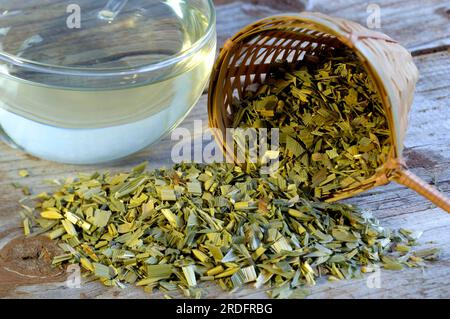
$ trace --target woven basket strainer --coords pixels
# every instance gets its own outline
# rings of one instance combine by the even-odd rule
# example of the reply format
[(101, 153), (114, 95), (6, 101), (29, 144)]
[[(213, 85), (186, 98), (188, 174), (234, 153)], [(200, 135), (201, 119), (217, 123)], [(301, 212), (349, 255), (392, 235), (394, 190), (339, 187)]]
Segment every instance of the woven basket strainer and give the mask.
[(388, 120), (393, 146), (387, 160), (375, 175), (361, 183), (356, 187), (340, 190), (326, 200), (333, 201), (349, 197), (374, 187), (395, 181), (416, 191), (444, 210), (450, 213), (450, 202), (448, 198), (407, 170), (402, 157), (403, 143), (408, 123), (408, 117), (418, 76), (418, 71), (409, 52), (395, 41), (386, 35), (366, 28), (354, 22), (317, 13), (305, 12), (298, 14), (269, 17), (249, 25), (227, 40), (219, 55), (213, 70), (209, 89), (208, 106), (209, 126), (214, 129), (215, 137), (227, 157), (234, 158), (234, 149), (225, 144), (226, 129), (231, 127), (235, 110), (232, 104), (233, 97), (239, 99), (243, 97), (248, 87), (263, 83), (270, 68), (277, 60), (293, 63), (327, 53), (345, 45), (354, 52), (375, 84), (381, 98)]

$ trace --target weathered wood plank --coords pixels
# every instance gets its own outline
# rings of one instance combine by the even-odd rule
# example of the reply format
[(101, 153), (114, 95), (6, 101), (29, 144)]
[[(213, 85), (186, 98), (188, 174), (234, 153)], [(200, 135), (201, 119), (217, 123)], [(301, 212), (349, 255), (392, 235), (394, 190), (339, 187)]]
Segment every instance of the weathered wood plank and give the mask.
[[(450, 217), (413, 192), (399, 185), (392, 184), (372, 190), (349, 200), (365, 209), (370, 210), (381, 220), (384, 226), (396, 228), (402, 227), (425, 232), (421, 242), (435, 241), (429, 245), (442, 248), (442, 257), (438, 262), (430, 264), (425, 270), (411, 269), (400, 272), (382, 271), (380, 277), (380, 288), (368, 288), (367, 283), (368, 277), (358, 280), (333, 283), (321, 282), (316, 286), (311, 288), (311, 298), (417, 298), (450, 297), (450, 223)], [(450, 193), (450, 136), (448, 132), (450, 125), (450, 114), (448, 106), (450, 75), (450, 52), (439, 52), (416, 57), (415, 60), (421, 72), (411, 115), (411, 125), (405, 142), (407, 162), (412, 170), (428, 182), (432, 181), (445, 193)], [(151, 168), (171, 164), (170, 157), (171, 148), (175, 142), (168, 136), (156, 145), (121, 161), (102, 165), (82, 167), (52, 163), (36, 159), (19, 151), (0, 143), (0, 248), (14, 237), (20, 234), (17, 200), (21, 197), (20, 191), (11, 186), (11, 182), (18, 182), (30, 186), (35, 193), (51, 188), (41, 185), (42, 179), (52, 179), (72, 175), (78, 171), (88, 172), (101, 169), (115, 171), (124, 170), (145, 160), (149, 160)], [(140, 289), (132, 287), (123, 290), (109, 289), (96, 282), (84, 283), (80, 289), (70, 289), (63, 283), (53, 283), (37, 285), (20, 286), (10, 291), (6, 297), (61, 298), (138, 298), (161, 297), (161, 294), (147, 295)], [(262, 298), (266, 296), (264, 292), (247, 288), (233, 295), (222, 292), (217, 286), (211, 286), (208, 290), (208, 298)], [(180, 126), (192, 129), (194, 120), (204, 120), (203, 125), (206, 126), (206, 96), (203, 96), (193, 111)], [(29, 169), (30, 177), (24, 178), (19, 177), (18, 171), (23, 168)]]
[(350, 1), (313, 1), (314, 4), (313, 9), (319, 11), (341, 17), (353, 20), (365, 25), (368, 17), (367, 6), (370, 4), (375, 3), (379, 5), (381, 10), (381, 27), (380, 31), (386, 33), (401, 43), (411, 51), (413, 51), (445, 45), (450, 45), (450, 26), (449, 22), (450, 14), (449, 10), (450, 8), (449, 4), (439, 0), (413, 0), (415, 1), (401, 0), (363, 1), (352, 0)]
[(411, 51), (415, 51), (438, 47), (444, 47), (450, 45), (450, 4), (440, 0), (383, 0), (379, 1), (343, 0), (279, 0), (275, 1), (269, 0), (234, 1), (229, 0), (214, 0), (219, 4), (223, 4), (217, 11), (217, 19), (219, 35), (219, 44), (223, 43), (225, 39), (232, 35), (243, 26), (265, 16), (287, 12), (297, 12), (305, 10), (322, 12), (327, 14), (352, 20), (365, 25), (370, 14), (367, 10), (368, 5), (375, 3), (379, 5), (381, 10), (380, 20), (381, 24), (379, 31), (386, 33), (399, 42)]

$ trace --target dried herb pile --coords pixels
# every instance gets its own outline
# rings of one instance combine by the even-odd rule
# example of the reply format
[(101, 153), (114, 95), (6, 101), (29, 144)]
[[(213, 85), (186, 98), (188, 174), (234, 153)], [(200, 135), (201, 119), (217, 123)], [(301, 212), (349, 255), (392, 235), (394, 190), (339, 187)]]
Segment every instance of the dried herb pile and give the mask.
[(124, 287), (128, 284), (140, 285), (148, 292), (158, 289), (167, 292), (181, 289), (187, 297), (201, 297), (204, 291), (198, 287), (201, 282), (215, 281), (225, 290), (235, 290), (249, 283), (259, 287), (269, 287), (269, 295), (275, 298), (304, 297), (305, 287), (313, 285), (320, 276), (332, 281), (359, 277), (362, 273), (374, 271), (377, 265), (393, 270), (424, 265), (423, 261), (437, 258), (436, 249), (411, 250), (419, 235), (407, 230), (391, 231), (383, 229), (374, 218), (350, 205), (325, 203), (318, 200), (338, 190), (357, 186), (359, 182), (373, 175), (386, 158), (390, 148), (389, 131), (379, 97), (366, 73), (351, 53), (347, 52), (340, 57), (330, 57), (291, 69), (280, 64), (267, 82), (238, 103), (233, 126), (259, 128), (280, 128), (280, 169), (272, 174), (262, 174), (254, 164), (251, 169), (223, 163), (210, 165), (180, 164), (168, 169), (145, 171), (144, 163), (125, 174), (96, 173), (58, 182), (58, 189), (50, 194), (43, 193), (32, 197), (36, 201), (33, 208), (23, 205), (23, 227), (26, 235), (46, 234), (57, 241), (65, 254), (54, 257), (53, 264), (57, 266), (69, 263), (82, 265), (88, 275), (96, 277), (106, 285)]
[(236, 114), (234, 126), (258, 128), (281, 128), (280, 169), (272, 174), (262, 174), (256, 165), (251, 169), (224, 163), (208, 165), (182, 164), (171, 168), (146, 171), (144, 163), (127, 173), (82, 175), (59, 182), (56, 192), (34, 196), (37, 201), (33, 208), (23, 205), (23, 227), (26, 235), (45, 233), (52, 239), (59, 240), (64, 254), (53, 259), (54, 266), (70, 263), (80, 264), (88, 274), (96, 277), (106, 285), (123, 287), (127, 284), (142, 286), (149, 292), (157, 289), (168, 292), (181, 288), (187, 297), (201, 297), (204, 293), (199, 287), (200, 282), (215, 281), (225, 290), (235, 290), (250, 282), (257, 287), (269, 287), (270, 296), (276, 298), (291, 298), (305, 296), (304, 286), (314, 285), (319, 276), (333, 281), (358, 277), (363, 273), (374, 271), (377, 264), (392, 270), (423, 265), (424, 260), (436, 259), (437, 249), (427, 249), (414, 252), (410, 249), (420, 235), (403, 229), (391, 232), (380, 227), (376, 219), (352, 206), (322, 202), (318, 199), (345, 188), (357, 186), (359, 182), (373, 175), (386, 158), (390, 148), (388, 127), (381, 103), (372, 83), (350, 52), (345, 57), (325, 58), (293, 70), (280, 65), (265, 84), (238, 103), (240, 111)]
[(338, 57), (317, 58), (293, 68), (283, 64), (276, 66), (264, 85), (260, 86), (256, 92), (249, 90), (245, 99), (234, 101), (237, 112), (234, 118), (233, 127), (252, 128), (280, 128), (281, 167), (298, 173), (298, 180), (303, 188), (318, 198), (328, 197), (332, 193), (343, 189), (356, 187), (362, 181), (374, 175), (377, 168), (385, 162), (391, 145), (387, 120), (380, 98), (373, 83), (353, 53), (347, 50)]
[(391, 232), (380, 227), (375, 219), (349, 205), (325, 203), (309, 198), (300, 191), (296, 183), (278, 174), (255, 177), (244, 173), (240, 167), (228, 164), (198, 165), (182, 164), (166, 170), (145, 171), (145, 165), (140, 165), (129, 173), (80, 175), (75, 179), (62, 180), (53, 194), (40, 194), (33, 197), (37, 202), (34, 208), (24, 206), (24, 229), (27, 234), (47, 233), (50, 238), (60, 240), (60, 246), (65, 253), (54, 258), (54, 266), (69, 263), (79, 264), (90, 274), (96, 277), (106, 285), (123, 287), (127, 284), (142, 286), (149, 292), (156, 288), (166, 292), (182, 289), (187, 297), (201, 297), (205, 291), (197, 287), (203, 281), (216, 281), (224, 290), (235, 290), (247, 283), (270, 287), (270, 296), (277, 298), (292, 298), (305, 296), (304, 285), (314, 285), (318, 277), (324, 276), (331, 280), (349, 279), (374, 270), (376, 263), (393, 270), (421, 265), (424, 260), (434, 258), (437, 253), (434, 249), (414, 252), (409, 249), (419, 235), (406, 230)]

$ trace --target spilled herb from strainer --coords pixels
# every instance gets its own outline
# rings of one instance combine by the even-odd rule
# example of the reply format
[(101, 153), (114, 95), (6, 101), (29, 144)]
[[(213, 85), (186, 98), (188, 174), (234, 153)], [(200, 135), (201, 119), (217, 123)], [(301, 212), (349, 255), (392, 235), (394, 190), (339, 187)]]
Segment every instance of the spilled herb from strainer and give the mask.
[(437, 258), (438, 250), (431, 248), (415, 251), (411, 248), (421, 234), (402, 229), (395, 231), (385, 230), (369, 213), (347, 204), (321, 202), (304, 193), (289, 176), (277, 174), (256, 176), (245, 173), (240, 166), (228, 164), (178, 164), (171, 168), (146, 171), (143, 164), (129, 172), (82, 174), (74, 178), (58, 181), (54, 192), (37, 194), (27, 199), (35, 204), (27, 206), (22, 201), (24, 233), (29, 236), (44, 234), (57, 241), (64, 253), (53, 258), (53, 265), (79, 264), (85, 276), (96, 278), (106, 285), (124, 288), (130, 285), (142, 286), (146, 292), (161, 291), (168, 297), (182, 291), (185, 297), (199, 298), (207, 295), (207, 289), (203, 289), (202, 283), (215, 282), (225, 291), (235, 291), (247, 285), (257, 288), (266, 288), (272, 298), (302, 298), (308, 295), (309, 289), (321, 276), (333, 281), (362, 277), (364, 273), (377, 271), (378, 266), (393, 270), (424, 265), (426, 261)]

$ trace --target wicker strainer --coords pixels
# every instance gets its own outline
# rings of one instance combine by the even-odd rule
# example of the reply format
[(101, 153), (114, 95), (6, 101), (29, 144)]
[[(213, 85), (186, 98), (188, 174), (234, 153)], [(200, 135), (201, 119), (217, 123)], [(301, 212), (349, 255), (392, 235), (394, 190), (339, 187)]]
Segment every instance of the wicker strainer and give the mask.
[(388, 118), (393, 146), (388, 159), (377, 173), (356, 187), (344, 189), (334, 194), (326, 200), (333, 201), (349, 197), (374, 187), (385, 184), (393, 180), (416, 191), (444, 210), (450, 213), (450, 202), (448, 198), (407, 170), (402, 157), (403, 144), (408, 122), (408, 114), (412, 103), (414, 90), (418, 77), (418, 71), (409, 52), (388, 36), (365, 28), (357, 23), (316, 13), (304, 12), (296, 15), (268, 17), (244, 28), (226, 42), (221, 51), (214, 67), (209, 89), (208, 107), (209, 125), (214, 128), (216, 140), (221, 145), (226, 156), (234, 156), (234, 150), (226, 145), (226, 128), (230, 128), (235, 110), (232, 101), (233, 96), (241, 98), (249, 86), (263, 82), (270, 67), (274, 62), (280, 60), (294, 63), (312, 56), (319, 56), (336, 48), (347, 46), (356, 54), (376, 85)]

